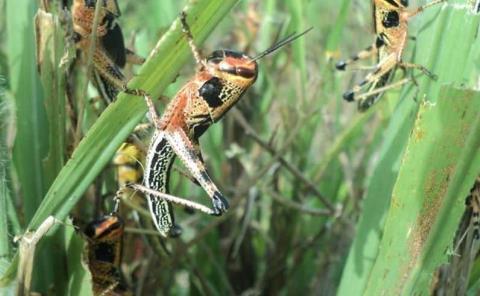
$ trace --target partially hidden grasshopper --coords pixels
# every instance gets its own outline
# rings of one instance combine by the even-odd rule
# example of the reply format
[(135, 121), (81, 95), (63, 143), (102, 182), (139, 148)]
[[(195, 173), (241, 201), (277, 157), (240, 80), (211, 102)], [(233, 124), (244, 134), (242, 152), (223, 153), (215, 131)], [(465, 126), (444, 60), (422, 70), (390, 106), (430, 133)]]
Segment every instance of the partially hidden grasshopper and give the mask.
[[(343, 94), (343, 98), (347, 101), (357, 101), (359, 110), (363, 110), (367, 109), (379, 99), (382, 93), (374, 91), (384, 87), (393, 75), (394, 71), (397, 66), (403, 69), (412, 68), (418, 69), (431, 78), (436, 79), (435, 75), (429, 72), (423, 65), (402, 62), (402, 57), (408, 38), (408, 25), (409, 19), (431, 6), (444, 2), (445, 0), (435, 0), (416, 9), (412, 10), (408, 10), (408, 0), (372, 0), (373, 12), (374, 28), (376, 36), (374, 43), (347, 60), (341, 61), (336, 64), (336, 69), (344, 71), (347, 66), (356, 61), (377, 55), (378, 62), (374, 67), (373, 71), (368, 74), (365, 79)], [(363, 88), (368, 86), (367, 91), (359, 95)]]
[(145, 60), (138, 56), (132, 51), (125, 47), (123, 34), (121, 28), (117, 22), (117, 19), (120, 15), (120, 11), (116, 0), (102, 0), (98, 28), (93, 28), (94, 23), (95, 7), (98, 0), (74, 0), (72, 7), (73, 28), (74, 32), (74, 39), (76, 46), (82, 53), (87, 53), (91, 47), (91, 36), (94, 30), (96, 31), (94, 50), (92, 57), (93, 67), (93, 81), (96, 87), (104, 99), (109, 103), (113, 101), (120, 90), (136, 95), (139, 93), (126, 87), (127, 81), (121, 69), (125, 66), (127, 62), (133, 64), (142, 64)]
[(480, 248), (480, 176), (478, 176), (473, 187), (472, 187), (469, 195), (466, 201), (467, 206), (471, 209), (471, 214), (469, 226), (471, 234), (469, 241), (472, 241), (472, 247), (470, 257), (472, 262), (474, 261)]
[[(148, 150), (144, 179), (144, 185), (134, 184), (130, 186), (146, 194), (152, 218), (157, 229), (164, 237), (171, 237), (179, 234), (178, 229), (175, 224), (171, 203), (176, 203), (199, 210), (211, 215), (222, 215), (229, 207), (227, 200), (209, 176), (203, 162), (198, 139), (212, 124), (220, 120), (227, 111), (236, 104), (246, 90), (255, 82), (258, 72), (258, 60), (307, 33), (310, 29), (298, 34), (293, 34), (289, 36), (253, 58), (243, 53), (231, 50), (216, 50), (204, 60), (195, 45), (186, 20), (186, 14), (181, 14), (181, 24), (199, 68), (196, 74), (180, 90), (166, 108), (163, 115), (160, 119), (150, 98), (146, 97), (147, 103), (151, 116), (156, 128)], [(213, 209), (188, 200), (168, 195), (169, 190), (168, 186), (171, 169), (175, 155), (179, 158), (193, 177), (206, 192), (212, 201)]]
[(122, 255), (124, 228), (124, 221), (115, 213), (102, 217), (87, 224), (83, 231), (87, 239), (86, 256), (86, 262), (92, 277), (93, 295), (123, 295), (133, 295), (124, 282), (121, 273), (120, 267)]

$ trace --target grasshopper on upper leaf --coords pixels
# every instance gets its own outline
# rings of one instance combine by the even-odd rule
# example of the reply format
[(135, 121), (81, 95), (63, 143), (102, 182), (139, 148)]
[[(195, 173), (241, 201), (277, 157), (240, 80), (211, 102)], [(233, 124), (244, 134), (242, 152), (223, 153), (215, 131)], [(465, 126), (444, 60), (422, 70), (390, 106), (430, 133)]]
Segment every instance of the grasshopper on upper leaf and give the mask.
[(117, 19), (120, 15), (120, 11), (116, 0), (102, 0), (100, 11), (98, 28), (94, 28), (94, 19), (97, 0), (74, 0), (72, 7), (72, 12), (74, 36), (74, 40), (77, 48), (86, 53), (91, 49), (91, 35), (95, 30), (96, 34), (93, 55), (92, 53), (93, 71), (93, 81), (96, 87), (104, 99), (109, 103), (114, 100), (119, 91), (124, 91), (131, 94), (137, 95), (141, 95), (144, 93), (134, 90), (129, 90), (126, 85), (128, 82), (121, 69), (128, 63), (140, 65), (144, 62), (144, 59), (138, 56), (132, 51), (125, 47), (123, 34), (121, 28), (117, 22)]
[[(429, 7), (447, 1), (445, 0), (434, 0), (429, 3), (417, 8), (413, 10), (408, 9), (408, 0), (372, 0), (373, 10), (374, 28), (376, 36), (374, 43), (347, 60), (338, 62), (335, 67), (341, 71), (345, 70), (347, 66), (356, 61), (377, 55), (378, 62), (375, 66), (373, 71), (368, 74), (365, 79), (343, 94), (343, 98), (347, 101), (357, 101), (359, 110), (366, 110), (378, 100), (383, 92), (376, 92), (377, 89), (384, 88), (393, 75), (394, 71), (397, 66), (404, 69), (411, 68), (416, 68), (435, 80), (436, 76), (429, 72), (423, 65), (402, 62), (402, 57), (408, 38), (408, 23), (411, 18)], [(369, 86), (366, 92), (361, 93), (362, 88)]]
[[(175, 224), (171, 203), (172, 202), (196, 209), (211, 215), (222, 215), (229, 207), (227, 200), (209, 176), (203, 162), (198, 139), (212, 124), (220, 120), (227, 111), (236, 104), (243, 94), (256, 80), (258, 73), (257, 60), (271, 53), (307, 33), (311, 28), (299, 34), (293, 34), (289, 36), (253, 58), (243, 53), (231, 50), (216, 50), (204, 60), (195, 45), (186, 20), (186, 15), (182, 12), (181, 19), (182, 27), (199, 68), (195, 75), (180, 90), (166, 108), (163, 116), (159, 118), (152, 101), (147, 95), (146, 99), (152, 119), (156, 128), (148, 151), (144, 179), (144, 185), (134, 184), (129, 186), (146, 194), (151, 214), (158, 231), (165, 237), (177, 236), (179, 232)], [(209, 208), (200, 204), (184, 199), (169, 195), (168, 184), (173, 161), (176, 156), (180, 159), (193, 177), (206, 192), (212, 200), (213, 208)]]

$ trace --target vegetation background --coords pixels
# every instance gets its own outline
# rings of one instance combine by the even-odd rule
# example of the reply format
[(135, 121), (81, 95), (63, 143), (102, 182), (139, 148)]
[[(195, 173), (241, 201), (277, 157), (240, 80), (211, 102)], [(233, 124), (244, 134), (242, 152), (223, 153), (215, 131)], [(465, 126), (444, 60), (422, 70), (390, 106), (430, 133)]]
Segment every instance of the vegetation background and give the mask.
[[(193, 33), (206, 54), (217, 48), (230, 48), (254, 54), (270, 46), (278, 37), (313, 26), (314, 30), (287, 48), (260, 61), (259, 79), (236, 107), (202, 137), (201, 143), (210, 174), (231, 200), (231, 209), (223, 217), (210, 217), (199, 213), (189, 214), (176, 206), (177, 220), (185, 231), (179, 239), (163, 241), (150, 229), (142, 229), (136, 221), (136, 211), (126, 206), (121, 211), (128, 224), (122, 266), (126, 280), (136, 295), (312, 294), (317, 295), (388, 294), (479, 293), (480, 263), (475, 260), (475, 241), (457, 238), (474, 231), (468, 211), (464, 218), (465, 229), (456, 233), (466, 207), (464, 202), (480, 170), (480, 97), (478, 93), (480, 57), (479, 20), (474, 1), (452, 0), (429, 10), (413, 19), (409, 30), (411, 37), (403, 60), (420, 63), (439, 76), (435, 82), (421, 75), (412, 83), (389, 91), (369, 112), (359, 113), (354, 105), (342, 101), (341, 94), (366, 74), (362, 71), (336, 72), (333, 64), (367, 46), (373, 41), (371, 1), (247, 0), (197, 0), (187, 8)], [(91, 295), (88, 273), (81, 264), (82, 240), (65, 219), (70, 214), (86, 222), (108, 210), (115, 187), (113, 157), (118, 147), (144, 117), (146, 109), (141, 99), (123, 95), (99, 116), (95, 90), (86, 86), (86, 70), (78, 62), (71, 66), (61, 58), (74, 52), (67, 38), (68, 18), (57, 8), (65, 1), (0, 0), (0, 259), (0, 283), (5, 293), (14, 293), (19, 256), (13, 237), (37, 228), (51, 214), (66, 223), (56, 227), (39, 243), (34, 265), (32, 290), (55, 295)], [(175, 19), (188, 1), (119, 0), (122, 13), (120, 23), (127, 40), (145, 58), (155, 46), (157, 50), (141, 69), (136, 68), (132, 86), (171, 98), (196, 68)], [(170, 189), (174, 195), (206, 202), (205, 193), (176, 172)], [(42, 3), (50, 4), (43, 33), (48, 36), (43, 43), (35, 43), (34, 17)], [(42, 74), (37, 71), (37, 60), (42, 59)], [(411, 8), (426, 2), (410, 1)]]

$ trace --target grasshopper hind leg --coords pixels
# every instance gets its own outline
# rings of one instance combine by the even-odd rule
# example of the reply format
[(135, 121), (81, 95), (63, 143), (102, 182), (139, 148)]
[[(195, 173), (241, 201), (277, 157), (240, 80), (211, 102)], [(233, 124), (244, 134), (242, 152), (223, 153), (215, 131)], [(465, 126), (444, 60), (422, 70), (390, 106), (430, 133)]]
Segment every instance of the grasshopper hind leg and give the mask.
[(416, 69), (420, 71), (425, 75), (431, 79), (433, 80), (437, 80), (438, 78), (438, 76), (437, 75), (433, 73), (424, 66), (419, 64), (409, 63), (405, 63), (403, 62), (399, 64), (400, 67), (405, 70), (410, 68), (411, 69)]
[(178, 129), (171, 131), (165, 132), (165, 136), (170, 144), (175, 153), (184, 164), (193, 176), (200, 184), (201, 186), (209, 196), (212, 202), (213, 208), (211, 214), (218, 216), (226, 212), (229, 207), (228, 201), (219, 190), (209, 176), (203, 163), (199, 157), (194, 145), (182, 129)]
[(375, 55), (378, 51), (378, 47), (376, 43), (374, 43), (350, 58), (346, 60), (342, 60), (336, 63), (335, 66), (337, 70), (342, 71), (346, 70), (347, 66), (359, 60), (366, 59)]
[(395, 67), (397, 63), (396, 56), (394, 55), (389, 55), (378, 64), (373, 71), (368, 74), (363, 81), (354, 86), (351, 90), (347, 91), (343, 94), (343, 99), (349, 102), (358, 101), (363, 99), (360, 97), (365, 97), (370, 95), (364, 94), (360, 96), (356, 95), (361, 92), (364, 87), (368, 85), (374, 85), (369, 89), (375, 89), (377, 84), (382, 82), (383, 77), (389, 74)]
[[(355, 96), (355, 90), (359, 90), (361, 88), (355, 88), (351, 91), (344, 93), (344, 99), (349, 100), (354, 100), (358, 102), (358, 107), (359, 111), (365, 111), (379, 100), (385, 91), (399, 87), (409, 82), (413, 82), (418, 87), (414, 74), (408, 75), (407, 69), (417, 69), (432, 80), (436, 80), (439, 78), (422, 65), (410, 63), (404, 63), (402, 62), (395, 65), (387, 72), (378, 78), (373, 75), (370, 81), (365, 80), (359, 85), (363, 86), (369, 83), (372, 85), (368, 91), (357, 96)], [(405, 78), (402, 79), (393, 83), (391, 82), (397, 67), (404, 72)]]
[[(149, 153), (147, 154), (146, 167), (143, 181), (146, 187), (166, 193), (168, 192), (168, 185), (174, 158), (175, 157), (171, 147), (162, 133), (157, 133), (153, 138), (151, 145), (150, 143)], [(178, 227), (175, 223), (175, 219), (173, 209), (171, 203), (166, 200), (144, 192), (147, 199), (149, 210), (154, 224), (160, 233), (166, 237), (173, 237), (178, 231)]]
[[(392, 70), (379, 78), (372, 86), (369, 90), (373, 90), (364, 94), (366, 96), (362, 97), (359, 97), (357, 107), (359, 111), (365, 111), (371, 107), (373, 105), (382, 97), (383, 93), (383, 92), (376, 93), (372, 93), (372, 91), (377, 89), (381, 89), (387, 86), (391, 80), (394, 71)], [(368, 95), (369, 92), (372, 94)]]

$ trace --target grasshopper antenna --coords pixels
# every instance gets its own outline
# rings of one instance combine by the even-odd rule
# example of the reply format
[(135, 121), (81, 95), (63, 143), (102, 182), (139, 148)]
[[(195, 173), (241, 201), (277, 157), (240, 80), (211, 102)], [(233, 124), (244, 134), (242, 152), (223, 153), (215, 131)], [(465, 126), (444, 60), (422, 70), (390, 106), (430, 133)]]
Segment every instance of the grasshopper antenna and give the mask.
[(301, 33), (297, 34), (293, 33), (289, 35), (282, 40), (271, 46), (271, 47), (264, 51), (259, 54), (252, 59), (252, 62), (256, 61), (272, 53), (278, 49), (292, 42), (300, 37), (304, 35), (313, 29), (313, 27), (311, 27)]

